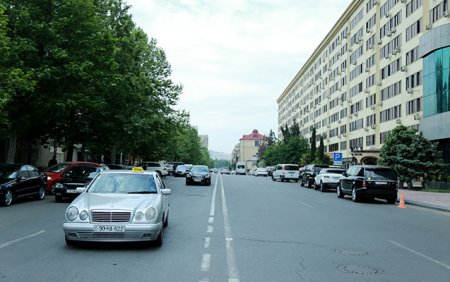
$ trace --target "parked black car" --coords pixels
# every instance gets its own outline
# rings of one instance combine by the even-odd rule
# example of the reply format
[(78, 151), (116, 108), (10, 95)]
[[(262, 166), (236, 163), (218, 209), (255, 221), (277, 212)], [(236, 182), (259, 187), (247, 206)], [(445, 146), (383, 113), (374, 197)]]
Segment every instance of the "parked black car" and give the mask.
[(305, 166), (303, 170), (300, 175), (300, 184), (301, 186), (305, 186), (305, 184), (308, 188), (313, 187), (315, 180), (315, 178), (320, 171), (324, 168), (328, 168), (329, 166), (330, 165), (318, 164), (312, 164)]
[(39, 200), (43, 200), (45, 197), (47, 182), (47, 176), (32, 165), (26, 164), (0, 164), (0, 204), (4, 206), (8, 206), (12, 204), (16, 198), (25, 197), (33, 197)]
[(76, 190), (78, 188), (87, 186), (98, 173), (106, 168), (100, 167), (96, 167), (95, 165), (87, 164), (80, 164), (82, 165), (75, 166), (62, 174), (62, 179), (58, 180), (52, 187), (53, 192), (55, 196), (55, 202), (61, 202), (65, 198), (75, 199), (81, 192)]
[(364, 198), (372, 199), (375, 198), (382, 198), (387, 200), (387, 202), (392, 204), (396, 202), (397, 198), (397, 174), (392, 168), (372, 165), (356, 165), (350, 167), (343, 175), (340, 180), (337, 187), (337, 197), (342, 198), (346, 195), (351, 195), (354, 202), (360, 201)]

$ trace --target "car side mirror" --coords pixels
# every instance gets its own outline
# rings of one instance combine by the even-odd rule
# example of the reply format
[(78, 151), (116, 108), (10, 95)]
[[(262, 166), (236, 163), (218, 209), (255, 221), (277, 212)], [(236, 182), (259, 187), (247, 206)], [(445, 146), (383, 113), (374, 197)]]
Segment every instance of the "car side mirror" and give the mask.
[(165, 195), (170, 195), (171, 193), (171, 189), (161, 189), (162, 194)]
[(346, 172), (345, 171), (342, 175), (346, 177), (348, 176), (348, 173)]

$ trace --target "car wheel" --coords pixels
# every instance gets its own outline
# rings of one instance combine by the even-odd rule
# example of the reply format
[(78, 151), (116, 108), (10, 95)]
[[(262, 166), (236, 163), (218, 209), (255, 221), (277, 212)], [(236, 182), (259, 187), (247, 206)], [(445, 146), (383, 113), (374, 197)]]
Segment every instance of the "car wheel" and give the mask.
[(13, 194), (11, 190), (12, 189), (7, 189), (2, 200), (2, 205), (5, 206), (10, 206), (13, 201)]
[(341, 189), (340, 184), (341, 183), (338, 183), (336, 189), (338, 199), (339, 198), (343, 198), (344, 196), (344, 195)]
[(275, 181), (275, 178), (273, 176), (273, 174), (271, 178), (272, 178), (272, 181)]
[(62, 200), (63, 200), (61, 195), (56, 195), (55, 193), (55, 201), (58, 202), (62, 202)]
[(309, 180), (306, 181), (307, 188), (311, 188), (312, 185), (311, 184)]
[(160, 232), (156, 240), (153, 242), (155, 246), (160, 247), (162, 246), (163, 242), (163, 238), (164, 228), (161, 228)]
[(355, 188), (353, 188), (352, 191), (352, 201), (355, 202), (359, 202), (360, 200), (360, 198)]
[(298, 179), (294, 181), (296, 182), (297, 183), (298, 183)]
[(169, 216), (169, 212), (167, 212), (167, 214), (163, 224), (163, 227), (167, 227), (168, 225)]
[(320, 185), (320, 192), (325, 192), (326, 188), (325, 190), (325, 185), (321, 180)]
[(46, 190), (44, 185), (41, 185), (39, 188), (35, 197), (35, 199), (39, 200), (43, 200), (45, 197), (46, 191), (44, 190)]

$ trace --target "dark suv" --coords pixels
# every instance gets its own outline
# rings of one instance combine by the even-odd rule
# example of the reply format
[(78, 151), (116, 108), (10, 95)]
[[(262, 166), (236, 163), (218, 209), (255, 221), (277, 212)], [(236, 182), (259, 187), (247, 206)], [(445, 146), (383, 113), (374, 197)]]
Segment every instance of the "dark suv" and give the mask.
[(306, 185), (308, 188), (313, 187), (315, 180), (315, 178), (320, 171), (324, 168), (328, 168), (329, 166), (330, 165), (316, 164), (312, 164), (305, 166), (300, 176), (301, 184), (299, 185), (304, 186)]
[(372, 198), (382, 198), (387, 200), (387, 202), (392, 204), (396, 202), (397, 198), (397, 174), (392, 168), (372, 165), (354, 165), (349, 168), (340, 180), (337, 187), (337, 197), (342, 198), (346, 195), (351, 195), (354, 202), (358, 202), (364, 198), (374, 199)]

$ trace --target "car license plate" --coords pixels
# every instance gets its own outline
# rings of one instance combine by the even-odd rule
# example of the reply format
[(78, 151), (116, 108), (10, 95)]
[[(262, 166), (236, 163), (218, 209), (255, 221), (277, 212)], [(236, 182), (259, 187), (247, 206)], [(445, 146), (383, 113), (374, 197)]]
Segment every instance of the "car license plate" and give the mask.
[(94, 225), (94, 232), (125, 232), (125, 226), (123, 225)]
[(380, 185), (384, 185), (388, 183), (385, 181), (376, 181), (375, 184)]
[(69, 189), (65, 191), (67, 192), (66, 193), (70, 194), (73, 193), (77, 193), (76, 189)]

